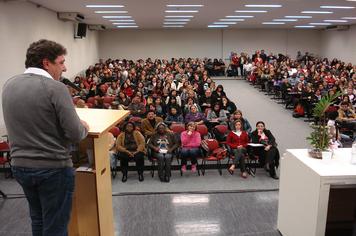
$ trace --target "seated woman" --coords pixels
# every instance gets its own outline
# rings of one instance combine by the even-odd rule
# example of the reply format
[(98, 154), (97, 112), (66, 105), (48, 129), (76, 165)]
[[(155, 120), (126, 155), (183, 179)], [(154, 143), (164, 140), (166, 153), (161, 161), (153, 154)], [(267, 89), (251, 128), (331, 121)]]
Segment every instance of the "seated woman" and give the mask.
[(243, 118), (242, 111), (240, 110), (236, 110), (230, 118), (229, 125), (229, 127), (232, 131), (235, 128), (234, 123), (236, 120), (240, 120), (242, 123), (242, 129), (248, 133), (250, 136), (252, 129), (252, 128), (249, 122), (246, 118)]
[(144, 179), (143, 175), (144, 167), (145, 144), (145, 140), (143, 136), (140, 132), (136, 130), (135, 124), (132, 122), (127, 122), (123, 127), (123, 132), (121, 132), (117, 139), (116, 144), (116, 149), (118, 152), (118, 157), (120, 160), (120, 164), (123, 175), (122, 182), (126, 182), (127, 180), (128, 164), (129, 160), (133, 160), (136, 162), (136, 166), (139, 176), (139, 180), (141, 183)]
[(171, 107), (167, 116), (165, 120), (164, 119), (165, 125), (166, 123), (169, 127), (171, 124), (180, 123), (184, 123), (184, 121), (183, 116), (179, 113), (178, 112), (176, 108), (176, 107), (172, 106), (174, 107)]
[(182, 172), (186, 172), (187, 160), (189, 157), (191, 160), (191, 171), (194, 172), (196, 171), (197, 159), (196, 157), (200, 156), (200, 152), (201, 136), (199, 132), (195, 130), (197, 126), (195, 122), (189, 122), (186, 127), (186, 130), (181, 133), (181, 168)]
[(231, 148), (235, 158), (233, 163), (228, 170), (231, 174), (233, 174), (236, 166), (239, 162), (240, 164), (241, 175), (243, 178), (247, 178), (247, 174), (245, 164), (245, 156), (247, 152), (247, 145), (249, 141), (249, 138), (247, 132), (242, 129), (242, 122), (239, 120), (234, 121), (235, 129), (228, 134), (226, 141), (227, 145)]
[(199, 113), (196, 105), (192, 105), (190, 108), (190, 112), (185, 116), (185, 123), (194, 122), (198, 125), (200, 124), (204, 124), (206, 120), (206, 119), (203, 113), (200, 112)]
[(262, 148), (254, 148), (254, 152), (260, 157), (261, 164), (266, 164), (265, 167), (267, 171), (268, 169), (270, 176), (274, 179), (279, 179), (277, 175), (276, 174), (276, 168), (278, 168), (279, 164), (279, 152), (277, 148), (277, 144), (274, 137), (270, 131), (266, 129), (265, 130), (265, 125), (263, 121), (258, 121), (256, 124), (256, 130), (254, 130), (251, 134), (251, 142), (255, 144), (263, 144)]
[(184, 106), (183, 111), (184, 114), (188, 114), (190, 110), (191, 106), (196, 106), (198, 112), (202, 112), (201, 107), (197, 104), (199, 103), (194, 102), (194, 99), (192, 98), (188, 98)]
[(221, 108), (219, 103), (215, 103), (212, 109), (208, 111), (207, 115), (207, 119), (209, 128), (211, 128), (219, 124), (227, 125), (228, 118), (227, 115), (226, 111), (222, 109)]
[(225, 110), (227, 113), (228, 117), (230, 117), (237, 109), (235, 103), (230, 100), (225, 96), (223, 96), (222, 99), (221, 105), (221, 109)]
[(178, 143), (175, 138), (173, 133), (169, 132), (167, 126), (163, 122), (156, 124), (156, 131), (154, 135), (150, 139), (148, 145), (150, 149), (151, 147), (153, 157), (157, 158), (158, 162), (158, 172), (159, 178), (161, 182), (169, 182), (171, 174), (171, 166), (172, 154), (174, 150), (178, 147)]

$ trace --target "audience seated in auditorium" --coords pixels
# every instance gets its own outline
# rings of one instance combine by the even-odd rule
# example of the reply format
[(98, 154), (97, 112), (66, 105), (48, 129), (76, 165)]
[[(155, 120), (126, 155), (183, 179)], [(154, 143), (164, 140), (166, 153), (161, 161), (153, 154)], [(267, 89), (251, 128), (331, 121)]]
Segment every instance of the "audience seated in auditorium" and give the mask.
[(127, 180), (128, 164), (130, 160), (134, 160), (136, 162), (136, 166), (140, 182), (144, 180), (143, 171), (144, 173), (144, 156), (146, 151), (145, 146), (145, 141), (144, 137), (140, 132), (136, 130), (135, 124), (132, 122), (127, 122), (123, 127), (123, 132), (121, 132), (117, 139), (116, 144), (116, 149), (118, 153), (118, 157), (120, 161), (120, 165), (123, 176), (122, 177), (122, 182), (126, 182)]

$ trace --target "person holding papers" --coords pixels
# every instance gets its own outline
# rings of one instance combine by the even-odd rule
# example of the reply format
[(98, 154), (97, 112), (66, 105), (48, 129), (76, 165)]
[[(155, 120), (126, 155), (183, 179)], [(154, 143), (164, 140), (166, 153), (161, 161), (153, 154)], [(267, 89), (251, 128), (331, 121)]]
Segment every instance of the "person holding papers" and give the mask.
[(265, 163), (265, 167), (268, 172), (273, 179), (278, 179), (278, 176), (276, 174), (276, 168), (278, 168), (279, 162), (279, 152), (277, 148), (277, 144), (275, 138), (270, 131), (265, 128), (265, 125), (263, 121), (258, 121), (256, 124), (256, 130), (254, 130), (251, 134), (251, 142), (254, 144), (262, 144), (262, 146), (260, 147), (252, 147), (253, 150), (260, 158), (261, 165)]
[(163, 122), (159, 122), (154, 129), (157, 131), (153, 134), (148, 143), (148, 147), (152, 150), (152, 156), (158, 159), (158, 172), (159, 178), (161, 182), (169, 182), (171, 174), (171, 164), (172, 154), (174, 150), (178, 147), (178, 143), (175, 138), (173, 133), (169, 132), (167, 126)]

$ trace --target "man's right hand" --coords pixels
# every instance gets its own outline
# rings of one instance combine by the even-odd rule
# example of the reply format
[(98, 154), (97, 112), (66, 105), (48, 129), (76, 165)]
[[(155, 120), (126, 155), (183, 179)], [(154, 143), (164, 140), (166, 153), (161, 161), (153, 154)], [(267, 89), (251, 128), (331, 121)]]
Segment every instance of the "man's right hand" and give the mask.
[(89, 126), (87, 122), (83, 120), (81, 120), (82, 125), (86, 128), (86, 130), (90, 131), (89, 130)]

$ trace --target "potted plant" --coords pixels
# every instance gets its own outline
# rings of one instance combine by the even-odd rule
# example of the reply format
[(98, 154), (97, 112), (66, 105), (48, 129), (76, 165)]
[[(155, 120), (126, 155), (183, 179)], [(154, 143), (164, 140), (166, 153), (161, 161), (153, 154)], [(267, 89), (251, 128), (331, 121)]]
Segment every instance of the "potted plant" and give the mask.
[(333, 95), (327, 95), (323, 96), (315, 106), (313, 110), (313, 115), (316, 120), (317, 121), (313, 124), (311, 126), (313, 130), (307, 138), (310, 142), (311, 146), (314, 148), (309, 151), (310, 156), (318, 159), (322, 159), (322, 152), (328, 151), (330, 143), (330, 138), (327, 125), (327, 111), (330, 106), (335, 99), (342, 94), (338, 92)]

